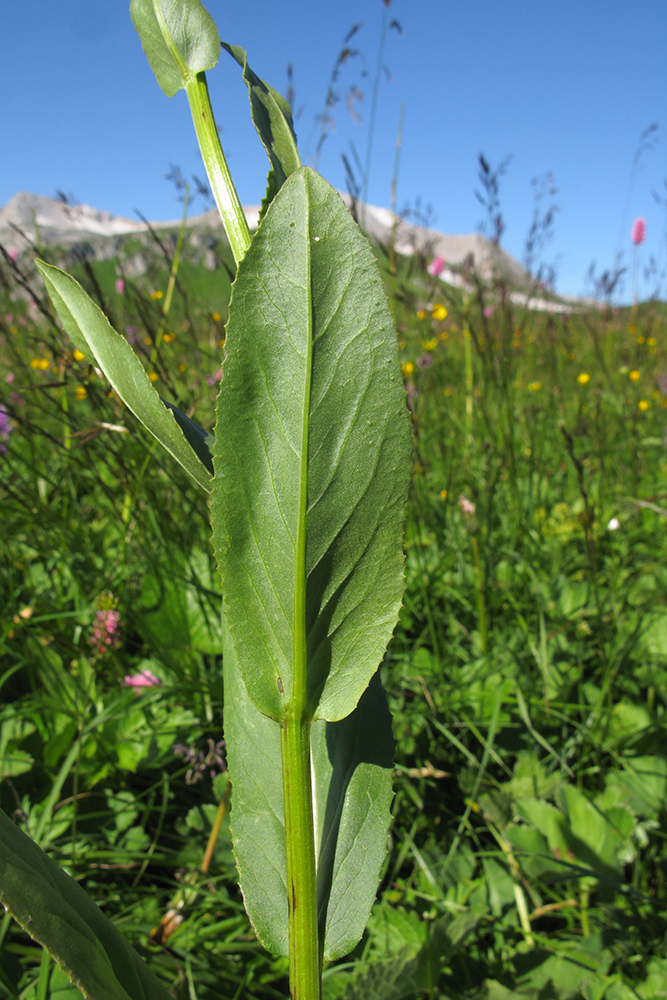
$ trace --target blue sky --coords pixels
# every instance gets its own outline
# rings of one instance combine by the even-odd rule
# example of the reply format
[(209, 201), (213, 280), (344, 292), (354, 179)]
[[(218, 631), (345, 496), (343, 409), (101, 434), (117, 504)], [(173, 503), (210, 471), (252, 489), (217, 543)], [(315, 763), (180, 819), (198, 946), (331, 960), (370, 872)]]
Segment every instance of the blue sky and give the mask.
[[(667, 199), (667, 3), (663, 0), (563, 0), (559, 3), (521, 0), (393, 0), (387, 14), (403, 28), (388, 31), (383, 61), (392, 76), (381, 78), (368, 192), (371, 203), (388, 206), (400, 105), (405, 111), (397, 207), (431, 206), (434, 224), (446, 233), (476, 232), (485, 214), (476, 198), (478, 154), (483, 153), (493, 166), (512, 156), (499, 191), (506, 228), (501, 245), (520, 260), (533, 212), (531, 180), (552, 171), (557, 189), (555, 233), (544, 257), (557, 268), (557, 290), (573, 295), (590, 291), (585, 276), (593, 260), (599, 271), (612, 266), (618, 251), (631, 269), (630, 227), (636, 215), (647, 218), (647, 238), (639, 253), (642, 266), (654, 257), (663, 273), (667, 267), (667, 209), (654, 201), (652, 191)], [(187, 175), (203, 173), (184, 94), (166, 99), (152, 76), (129, 17), (127, 0), (23, 0), (3, 5), (0, 122), (0, 205), (20, 189), (53, 196), (58, 189), (87, 204), (132, 218), (136, 208), (151, 219), (175, 218), (180, 211), (173, 186), (164, 179), (173, 163)], [(336, 187), (345, 188), (341, 154), (350, 154), (350, 141), (365, 160), (371, 99), (384, 7), (382, 0), (340, 0), (336, 3), (207, 0), (223, 40), (246, 47), (251, 67), (279, 90), (287, 90), (287, 63), (293, 64), (298, 137), (303, 161), (308, 162), (317, 142), (316, 116), (322, 111), (330, 74), (346, 33), (355, 24), (363, 24), (351, 43), (360, 53), (345, 65), (339, 83), (341, 95), (355, 82), (364, 92), (360, 123), (352, 122), (343, 101), (333, 110), (337, 130), (325, 142), (318, 168)], [(249, 121), (247, 98), (238, 68), (224, 52), (218, 68), (208, 74), (214, 110), (242, 202), (257, 205), (263, 194), (267, 160)], [(643, 153), (633, 177), (632, 166), (641, 132), (657, 123), (654, 146)]]

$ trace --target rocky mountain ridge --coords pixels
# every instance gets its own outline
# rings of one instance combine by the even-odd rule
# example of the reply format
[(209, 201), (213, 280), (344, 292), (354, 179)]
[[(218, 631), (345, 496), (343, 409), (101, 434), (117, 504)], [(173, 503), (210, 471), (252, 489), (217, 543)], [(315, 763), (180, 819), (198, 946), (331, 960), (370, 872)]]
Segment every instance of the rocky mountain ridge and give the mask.
[[(128, 237), (150, 238), (150, 229), (160, 232), (178, 230), (179, 220), (160, 221), (147, 223), (139, 219), (129, 219), (83, 204), (69, 204), (66, 200), (20, 191), (0, 209), (0, 243), (6, 251), (19, 252), (38, 243), (76, 247), (94, 259), (105, 259), (116, 254)], [(442, 257), (447, 265), (438, 277), (447, 284), (465, 288), (467, 282), (460, 270), (467, 262), (486, 281), (499, 274), (518, 290), (511, 294), (517, 304), (552, 311), (571, 311), (574, 302), (563, 297), (557, 303), (535, 295), (532, 278), (513, 257), (480, 234), (452, 235), (413, 224), (385, 208), (368, 205), (357, 207), (366, 233), (372, 239), (388, 245), (394, 230), (395, 250), (402, 255), (422, 254)], [(211, 267), (215, 266), (210, 242), (225, 234), (216, 208), (190, 217), (187, 224), (190, 245), (201, 250), (204, 263)], [(250, 228), (255, 229), (258, 225), (259, 207), (251, 206), (244, 209)], [(341, 195), (349, 206), (349, 196)]]

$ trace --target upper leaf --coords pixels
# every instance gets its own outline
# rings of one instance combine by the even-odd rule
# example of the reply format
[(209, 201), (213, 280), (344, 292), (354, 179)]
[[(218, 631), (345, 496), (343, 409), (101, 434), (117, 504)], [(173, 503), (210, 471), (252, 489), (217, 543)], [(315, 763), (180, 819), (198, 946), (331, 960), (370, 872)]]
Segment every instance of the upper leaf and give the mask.
[(103, 312), (90, 298), (76, 280), (62, 270), (38, 260), (36, 266), (42, 275), (55, 308), (69, 337), (82, 353), (95, 360), (113, 388), (125, 404), (202, 489), (210, 491), (211, 475), (191, 446), (173, 415), (165, 407), (150, 381), (140, 361), (124, 338), (112, 328)]
[(280, 721), (292, 696), (296, 658), (306, 658), (307, 713), (333, 722), (350, 714), (377, 667), (396, 624), (403, 590), (402, 525), (410, 471), (410, 428), (398, 360), (398, 345), (378, 269), (369, 246), (333, 188), (307, 167), (292, 174), (277, 195), (240, 266), (232, 295), (217, 419), (222, 432), (216, 433), (212, 509), (214, 542), (222, 576), (230, 629), (244, 682), (256, 707)]
[(218, 62), (220, 51), (220, 40), (215, 23), (199, 0), (131, 0), (130, 11), (135, 28), (140, 37), (143, 49), (160, 86), (167, 96), (172, 96), (185, 86), (187, 82), (200, 72), (213, 68)]
[(271, 202), (289, 175), (301, 166), (293, 124), (291, 107), (282, 95), (267, 84), (248, 67), (246, 51), (240, 47), (222, 43), (223, 48), (227, 50), (243, 69), (243, 76), (248, 88), (252, 118), (259, 136), (268, 154), (271, 166), (267, 181), (267, 189), (261, 208), (260, 217), (262, 219)]
[(169, 994), (129, 944), (83, 889), (0, 811), (0, 902), (31, 936), (42, 945), (89, 1000), (170, 1000)]

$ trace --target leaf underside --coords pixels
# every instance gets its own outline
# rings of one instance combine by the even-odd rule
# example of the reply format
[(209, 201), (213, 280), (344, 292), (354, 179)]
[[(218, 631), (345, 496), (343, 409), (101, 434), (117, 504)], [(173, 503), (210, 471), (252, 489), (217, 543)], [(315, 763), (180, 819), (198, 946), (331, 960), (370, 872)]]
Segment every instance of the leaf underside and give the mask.
[[(376, 674), (352, 715), (338, 723), (314, 722), (311, 733), (314, 808), (316, 833), (318, 916), (326, 961), (348, 954), (360, 940), (375, 898), (391, 819), (393, 748), (391, 718), (382, 686)], [(273, 954), (288, 955), (288, 920), (282, 775), (280, 765), (280, 725), (259, 712), (250, 701), (236, 664), (232, 647), (224, 648), (225, 722), (228, 761), (233, 787), (231, 823), (238, 872), (247, 912), (262, 944)]]
[[(402, 525), (410, 471), (410, 430), (391, 316), (373, 254), (335, 190), (309, 168), (299, 168), (280, 189), (239, 268), (232, 295), (217, 419), (224, 433), (216, 433), (212, 506), (213, 539), (224, 588), (228, 621), (242, 677), (253, 702), (265, 715), (281, 721), (292, 694), (292, 663), (297, 645), (307, 648), (308, 709), (312, 717), (334, 721), (350, 714), (375, 672), (396, 624), (403, 588)], [(306, 578), (304, 620), (298, 614), (298, 589)]]
[[(144, 52), (160, 86), (166, 95), (171, 97), (184, 87), (190, 78), (203, 71), (213, 68), (218, 62), (220, 51), (220, 40), (215, 23), (199, 0), (131, 0), (130, 11), (135, 28), (140, 37)], [(167, 34), (165, 39), (162, 24)]]
[(301, 163), (296, 144), (291, 107), (282, 95), (267, 84), (254, 73), (248, 65), (246, 52), (240, 46), (233, 46), (223, 42), (222, 46), (236, 61), (243, 68), (243, 76), (248, 88), (253, 123), (268, 154), (271, 166), (267, 181), (267, 190), (261, 206), (260, 220), (263, 218), (271, 202), (284, 183), (288, 176), (300, 167)]

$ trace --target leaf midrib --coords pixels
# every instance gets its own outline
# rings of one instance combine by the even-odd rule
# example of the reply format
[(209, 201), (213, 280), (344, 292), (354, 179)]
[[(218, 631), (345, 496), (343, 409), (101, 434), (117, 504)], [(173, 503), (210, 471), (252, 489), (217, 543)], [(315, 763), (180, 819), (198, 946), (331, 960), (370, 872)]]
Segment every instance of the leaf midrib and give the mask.
[[(306, 555), (308, 508), (308, 448), (309, 442), (313, 344), (313, 305), (311, 263), (311, 220), (310, 199), (305, 197), (305, 289), (307, 298), (305, 314), (307, 319), (305, 373), (302, 412), (299, 500), (294, 569), (295, 576), (294, 585), (293, 658), (292, 673), (293, 681), (290, 707), (294, 717), (302, 717), (307, 708), (312, 716), (312, 707), (307, 706), (307, 668), (306, 597), (307, 580), (306, 571)], [(309, 184), (307, 174), (303, 179), (307, 189)]]

